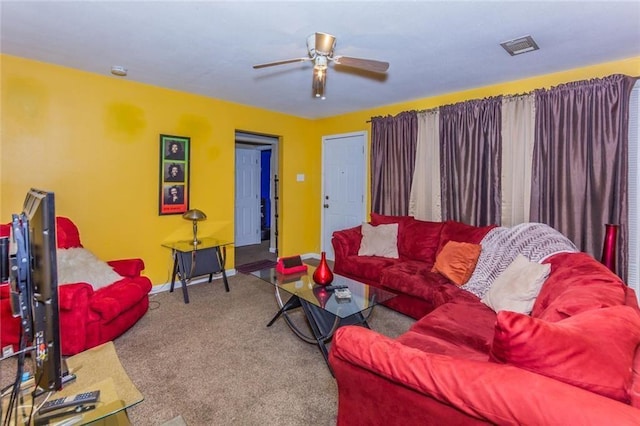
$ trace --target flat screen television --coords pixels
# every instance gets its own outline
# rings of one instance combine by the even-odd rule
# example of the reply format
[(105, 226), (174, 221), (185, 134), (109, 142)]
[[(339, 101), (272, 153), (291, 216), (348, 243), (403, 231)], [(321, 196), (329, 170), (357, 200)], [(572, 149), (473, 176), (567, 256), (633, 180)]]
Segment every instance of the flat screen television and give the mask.
[(23, 333), (21, 341), (31, 342), (33, 346), (32, 356), (35, 364), (34, 379), (38, 390), (45, 391), (61, 389), (66, 376), (62, 361), (60, 341), (56, 243), (55, 197), (53, 192), (31, 189), (27, 193), (21, 213), (12, 215), (13, 242), (15, 246), (15, 255), (12, 260), (11, 277), (12, 303), (14, 314), (21, 317)]

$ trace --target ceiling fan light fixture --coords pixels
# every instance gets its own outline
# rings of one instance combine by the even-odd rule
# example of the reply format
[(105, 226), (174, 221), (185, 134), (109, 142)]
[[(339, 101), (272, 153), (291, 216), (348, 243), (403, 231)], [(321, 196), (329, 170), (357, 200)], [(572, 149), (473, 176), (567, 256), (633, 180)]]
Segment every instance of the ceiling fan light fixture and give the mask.
[(306, 40), (308, 57), (296, 58), (254, 65), (253, 68), (257, 69), (293, 63), (313, 61), (312, 88), (312, 96), (315, 98), (325, 99), (326, 76), (329, 62), (374, 73), (386, 73), (389, 67), (389, 63), (375, 60), (341, 56), (334, 56), (334, 50), (336, 43), (336, 38), (332, 35), (325, 33), (317, 32), (308, 36)]
[(320, 55), (331, 56), (333, 52), (335, 46), (336, 38), (329, 34), (318, 32), (315, 35), (315, 49), (316, 53)]
[(313, 73), (313, 81), (312, 85), (314, 97), (319, 98), (323, 100), (326, 99), (324, 91), (325, 91), (326, 78), (326, 74), (323, 70), (319, 70)]
[(327, 68), (328, 64), (328, 60), (326, 56), (316, 56), (315, 60), (314, 61), (315, 65), (314, 66), (314, 70), (324, 70)]

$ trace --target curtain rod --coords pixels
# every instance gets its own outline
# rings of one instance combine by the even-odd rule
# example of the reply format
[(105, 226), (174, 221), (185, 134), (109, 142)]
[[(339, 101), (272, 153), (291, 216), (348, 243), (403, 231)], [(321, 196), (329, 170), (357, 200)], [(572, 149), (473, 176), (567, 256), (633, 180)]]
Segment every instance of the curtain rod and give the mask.
[[(501, 97), (509, 99), (528, 96), (534, 94), (538, 89), (533, 90), (525, 93), (518, 94), (500, 95), (496, 95)], [(438, 110), (441, 107), (435, 107), (435, 108), (420, 110), (415, 111), (418, 113), (430, 112)], [(640, 76), (628, 76), (635, 79), (640, 81)], [(371, 123), (373, 118), (364, 122), (366, 123)], [(459, 103), (466, 102), (471, 100), (466, 100), (468, 101), (456, 102)], [(590, 80), (599, 79), (603, 79), (601, 78), (594, 78)], [(587, 80), (578, 80), (578, 82), (583, 81), (589, 81)], [(558, 86), (564, 85), (569, 83), (563, 83)], [(557, 87), (556, 85), (551, 87)], [(621, 75), (626, 75), (625, 73)], [(617, 74), (612, 74), (615, 75)]]
[[(496, 95), (505, 98), (516, 98), (521, 97), (528, 96), (534, 93), (534, 91), (529, 92), (520, 94), (504, 95)], [(416, 113), (425, 113), (438, 111), (440, 108), (440, 106), (428, 109), (416, 110)], [(373, 117), (369, 120), (365, 121), (365, 123), (371, 123), (374, 117)], [(458, 102), (456, 103), (461, 103), (473, 100), (474, 99), (470, 99), (470, 100)]]

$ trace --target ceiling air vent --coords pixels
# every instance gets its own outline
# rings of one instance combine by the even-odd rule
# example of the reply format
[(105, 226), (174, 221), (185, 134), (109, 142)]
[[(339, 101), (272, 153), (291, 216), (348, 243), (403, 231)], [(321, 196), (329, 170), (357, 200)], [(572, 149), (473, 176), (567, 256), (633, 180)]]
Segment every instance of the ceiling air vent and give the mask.
[(525, 36), (515, 39), (511, 40), (501, 43), (501, 46), (512, 56), (513, 56), (533, 51), (540, 49), (531, 36)]

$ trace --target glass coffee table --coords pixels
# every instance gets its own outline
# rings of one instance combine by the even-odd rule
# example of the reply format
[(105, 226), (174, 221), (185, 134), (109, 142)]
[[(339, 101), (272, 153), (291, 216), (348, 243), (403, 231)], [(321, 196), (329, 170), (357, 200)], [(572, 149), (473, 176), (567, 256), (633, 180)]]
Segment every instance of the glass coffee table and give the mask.
[[(281, 315), (294, 333), (304, 341), (318, 346), (328, 366), (328, 351), (326, 345), (332, 337), (336, 329), (344, 325), (360, 325), (369, 328), (367, 321), (375, 305), (386, 301), (396, 296), (395, 294), (373, 286), (335, 274), (331, 286), (346, 285), (351, 293), (350, 299), (341, 299), (337, 298), (334, 291), (329, 291), (323, 286), (314, 283), (312, 277), (315, 268), (307, 264), (308, 270), (304, 273), (285, 275), (278, 273), (274, 268), (262, 269), (251, 274), (275, 286), (276, 299), (280, 309), (266, 326), (271, 326)], [(289, 312), (298, 308), (302, 309), (310, 330), (305, 331), (289, 316)], [(283, 295), (287, 300), (283, 301)]]

